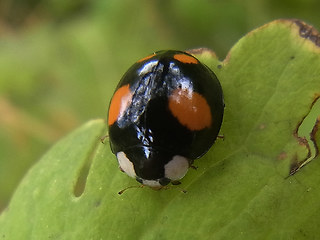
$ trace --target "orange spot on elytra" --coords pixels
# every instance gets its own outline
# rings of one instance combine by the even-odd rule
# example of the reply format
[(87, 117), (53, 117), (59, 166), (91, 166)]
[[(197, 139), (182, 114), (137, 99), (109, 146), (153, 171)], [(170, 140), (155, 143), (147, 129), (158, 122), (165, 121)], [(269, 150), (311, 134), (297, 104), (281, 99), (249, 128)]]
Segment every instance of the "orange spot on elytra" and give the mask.
[(169, 98), (169, 108), (171, 112), (178, 120), (181, 124), (187, 127), (191, 130), (201, 130), (207, 127), (210, 127), (212, 122), (211, 111), (209, 106), (205, 98), (201, 94), (191, 91), (188, 89), (183, 89), (179, 88), (174, 90), (171, 94)]
[(155, 52), (154, 54), (148, 56), (141, 59), (137, 61), (139, 63), (149, 59), (155, 56)]
[(129, 84), (128, 84), (119, 88), (114, 94), (111, 101), (109, 109), (108, 120), (108, 124), (109, 126), (113, 124), (117, 121), (118, 118), (122, 116), (130, 104), (132, 99), (132, 94), (129, 88)]
[(191, 56), (184, 54), (176, 54), (174, 55), (174, 59), (175, 59), (183, 63), (190, 64), (197, 64), (199, 63), (197, 59)]

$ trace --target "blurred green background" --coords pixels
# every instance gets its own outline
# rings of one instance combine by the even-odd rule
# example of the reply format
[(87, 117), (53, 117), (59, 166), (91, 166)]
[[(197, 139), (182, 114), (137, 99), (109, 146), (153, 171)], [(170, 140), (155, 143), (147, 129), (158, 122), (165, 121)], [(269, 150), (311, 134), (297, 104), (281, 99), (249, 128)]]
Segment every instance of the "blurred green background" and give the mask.
[(26, 172), (45, 152), (53, 143), (73, 129), (90, 119), (106, 117), (107, 108), (113, 89), (123, 74), (134, 61), (157, 50), (166, 49), (177, 49), (182, 50), (200, 47), (207, 47), (213, 49), (222, 61), (236, 41), (249, 31), (270, 21), (280, 18), (299, 18), (320, 29), (320, 1), (316, 0), (269, 0), (142, 0), (138, 1), (128, 0), (108, 0), (104, 1), (90, 0), (67, 1), (63, 0), (0, 0), (0, 211), (6, 206), (14, 190)]

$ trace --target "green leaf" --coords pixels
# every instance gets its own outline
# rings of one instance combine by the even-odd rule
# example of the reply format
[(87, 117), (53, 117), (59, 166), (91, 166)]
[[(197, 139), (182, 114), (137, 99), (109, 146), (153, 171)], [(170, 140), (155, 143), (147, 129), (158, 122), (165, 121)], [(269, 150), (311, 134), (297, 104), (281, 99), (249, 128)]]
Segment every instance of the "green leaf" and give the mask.
[[(115, 157), (111, 152), (107, 140), (102, 144), (98, 139), (106, 133), (106, 124), (102, 119), (89, 122), (56, 144), (29, 172), (20, 185), (13, 197), (8, 208), (0, 218), (0, 238), (5, 239), (192, 239), (317, 239), (320, 234), (320, 191), (319, 132), (319, 120), (310, 128), (311, 142), (299, 135), (299, 127), (320, 95), (320, 37), (317, 31), (299, 20), (278, 20), (263, 26), (245, 36), (233, 47), (224, 61), (220, 62), (214, 55), (205, 50), (194, 54), (214, 70), (220, 80), (224, 90), (226, 107), (222, 131), (225, 140), (218, 140), (205, 156), (194, 163), (199, 167), (196, 171), (191, 169), (182, 181), (181, 188), (188, 191), (185, 195), (175, 186), (167, 190), (155, 191), (147, 188), (139, 189), (130, 189), (121, 195), (116, 193), (129, 186), (139, 186), (135, 181), (119, 171)], [(310, 148), (315, 148), (315, 156), (309, 157)]]

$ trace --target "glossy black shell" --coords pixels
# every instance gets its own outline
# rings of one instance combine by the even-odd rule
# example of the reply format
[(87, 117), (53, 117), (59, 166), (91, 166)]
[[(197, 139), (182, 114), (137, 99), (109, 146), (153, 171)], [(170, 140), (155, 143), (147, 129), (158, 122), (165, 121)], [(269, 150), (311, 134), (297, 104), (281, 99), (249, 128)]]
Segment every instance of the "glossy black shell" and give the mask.
[[(134, 165), (135, 171), (138, 177), (145, 179), (158, 179), (164, 177), (164, 166), (174, 155), (180, 155), (189, 159), (191, 164), (193, 160), (200, 157), (207, 152), (214, 142), (219, 132), (223, 118), (224, 106), (222, 89), (216, 75), (207, 67), (201, 63), (193, 64), (184, 63), (173, 58), (174, 54), (188, 54), (184, 52), (171, 50), (169, 51), (160, 51), (150, 58), (143, 61), (136, 62), (123, 76), (116, 89), (128, 84), (133, 95), (131, 104), (127, 109), (123, 116), (109, 127), (109, 135), (111, 148), (114, 154), (123, 151)], [(173, 116), (168, 107), (168, 97), (172, 91), (183, 85), (190, 87), (194, 91), (202, 95), (206, 100), (211, 109), (212, 119), (212, 125), (201, 130), (194, 131), (184, 126)]]

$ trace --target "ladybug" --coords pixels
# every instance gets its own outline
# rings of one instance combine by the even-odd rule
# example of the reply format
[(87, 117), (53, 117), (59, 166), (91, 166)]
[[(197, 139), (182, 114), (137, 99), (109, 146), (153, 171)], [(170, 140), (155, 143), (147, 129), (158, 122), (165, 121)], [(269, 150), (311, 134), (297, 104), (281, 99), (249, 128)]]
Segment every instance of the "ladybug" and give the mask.
[(224, 103), (222, 89), (217, 77), (210, 69), (189, 53), (179, 51), (170, 50), (166, 51), (160, 51), (139, 60), (125, 73), (117, 86), (110, 103), (108, 114), (109, 139), (112, 152), (116, 155), (120, 169), (143, 185), (156, 189), (160, 189), (169, 184), (180, 184), (179, 180), (184, 177), (194, 160), (205, 154), (213, 144), (218, 135), (222, 122), (224, 110)]

